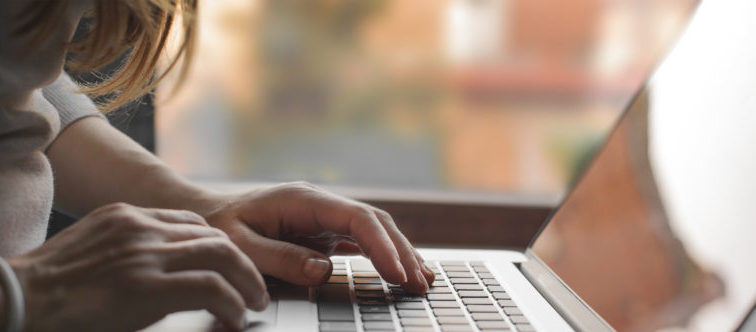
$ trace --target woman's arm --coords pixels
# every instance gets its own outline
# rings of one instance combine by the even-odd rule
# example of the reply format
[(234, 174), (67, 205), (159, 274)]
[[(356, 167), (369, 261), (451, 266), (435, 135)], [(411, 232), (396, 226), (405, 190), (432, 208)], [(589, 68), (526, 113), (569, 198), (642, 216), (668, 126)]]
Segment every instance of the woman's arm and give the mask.
[(140, 206), (179, 209), (188, 209), (204, 215), (217, 199), (214, 193), (194, 185), (179, 176), (155, 156), (101, 118), (89, 117), (75, 122), (68, 126), (49, 147), (47, 154), (51, 162), (55, 176), (55, 199), (56, 209), (75, 216), (81, 216), (105, 204), (116, 202), (125, 202)]
[(424, 294), (434, 276), (388, 214), (371, 206), (330, 193), (305, 183), (292, 183), (237, 195), (226, 195), (213, 192), (192, 184), (178, 175), (152, 154), (99, 118), (89, 117), (70, 124), (49, 148), (48, 153), (55, 174), (56, 207), (67, 213), (81, 215), (107, 203), (124, 202), (140, 206), (191, 210), (206, 218), (210, 225), (222, 229), (255, 263), (262, 272), (297, 284), (314, 285), (321, 283), (330, 275), (331, 266), (327, 256), (333, 252), (363, 253), (369, 256), (376, 268), (388, 282), (404, 285), (410, 291)]

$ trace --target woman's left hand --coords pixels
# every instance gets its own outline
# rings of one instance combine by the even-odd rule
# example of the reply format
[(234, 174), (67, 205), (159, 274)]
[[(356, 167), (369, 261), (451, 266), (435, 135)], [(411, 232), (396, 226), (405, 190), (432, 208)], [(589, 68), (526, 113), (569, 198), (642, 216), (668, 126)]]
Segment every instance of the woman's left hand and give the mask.
[(298, 182), (284, 184), (244, 194), (219, 198), (214, 210), (204, 215), (210, 225), (224, 230), (235, 244), (251, 258), (262, 273), (299, 285), (316, 285), (326, 281), (332, 269), (328, 254), (364, 254), (370, 259), (377, 270), (386, 281), (404, 286), (409, 291), (422, 294), (426, 292), (435, 275), (424, 263), (423, 259), (399, 230), (388, 213), (363, 203), (330, 193), (307, 183)]

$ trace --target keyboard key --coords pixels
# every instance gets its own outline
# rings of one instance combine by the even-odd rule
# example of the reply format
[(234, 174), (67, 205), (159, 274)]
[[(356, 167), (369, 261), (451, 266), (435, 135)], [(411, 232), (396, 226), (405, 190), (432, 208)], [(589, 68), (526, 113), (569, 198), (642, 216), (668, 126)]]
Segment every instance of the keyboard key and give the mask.
[(435, 279), (431, 286), (436, 287), (447, 286), (447, 283), (443, 280), (441, 280)]
[[(395, 295), (393, 298), (395, 302), (421, 302), (423, 299), (423, 297), (417, 295), (409, 294), (404, 294), (402, 295)], [(434, 294), (437, 295), (446, 295), (444, 294)]]
[(500, 306), (505, 307), (515, 307), (517, 306), (514, 301), (510, 300), (499, 300), (498, 302)]
[(516, 307), (504, 307), (503, 309), (506, 314), (509, 315), (522, 315), (522, 313), (520, 309)]
[(453, 266), (445, 266), (444, 265), (443, 270), (447, 272), (462, 271), (469, 271), (469, 268), (465, 266), (457, 266), (451, 265)]
[(325, 284), (317, 287), (317, 300), (318, 316), (320, 321), (352, 321), (355, 319), (350, 301), (348, 284)]
[(353, 272), (376, 272), (376, 271), (374, 267), (370, 261), (365, 259), (354, 259), (350, 261), (351, 267)]
[(441, 325), (441, 331), (446, 332), (472, 332), (474, 331), (471, 326), (467, 325)]
[(343, 276), (333, 275), (327, 280), (327, 283), (348, 283), (348, 279), (346, 275)]
[(453, 284), (478, 284), (478, 283), (477, 279), (473, 278), (450, 278), (450, 280), (452, 283)]
[(445, 267), (448, 266), (466, 266), (466, 262), (464, 261), (439, 261), (440, 265)]
[(396, 297), (408, 295), (405, 290), (393, 290), (393, 288), (390, 292), (392, 296)]
[(365, 314), (361, 314), (361, 319), (364, 321), (392, 321), (392, 315), (389, 313), (363, 313)]
[(492, 294), (494, 298), (495, 298), (498, 300), (510, 300), (511, 298), (509, 294), (505, 292), (493, 292)]
[(488, 290), (492, 292), (505, 292), (505, 289), (501, 286), (488, 286)]
[(469, 262), (471, 266), (476, 267), (480, 266), (485, 267), (485, 262), (481, 261), (473, 261)]
[(391, 321), (369, 321), (363, 323), (363, 327), (365, 330), (374, 329), (393, 330), (394, 328), (394, 323)]
[(534, 327), (529, 324), (515, 324), (515, 328), (516, 327), (518, 331), (525, 332), (534, 332), (536, 331)]
[(459, 308), (460, 306), (458, 302), (456, 301), (429, 301), (430, 306), (433, 308)]
[(451, 289), (448, 287), (444, 287), (430, 287), (427, 293), (430, 294), (451, 293)]
[(497, 313), (471, 313), (471, 315), (475, 321), (503, 321), (503, 316)]
[(400, 321), (401, 325), (406, 326), (432, 326), (432, 324), (429, 318), (400, 318)]
[(420, 309), (424, 310), (425, 309), (425, 305), (421, 302), (402, 302), (400, 303), (396, 303), (395, 305), (397, 309)]
[(438, 319), (439, 324), (467, 324), (468, 322), (468, 318), (463, 316), (440, 316), (436, 318)]
[(487, 293), (483, 291), (466, 290), (462, 290), (458, 292), (458, 294), (461, 298), (480, 297), (488, 297)]
[(381, 284), (381, 279), (379, 278), (374, 278), (371, 277), (367, 278), (354, 278), (353, 280), (355, 284)]
[(411, 326), (407, 326), (403, 328), (404, 332), (435, 332), (435, 330), (431, 327)]
[(383, 292), (383, 286), (379, 284), (356, 284), (355, 286), (355, 290), (360, 291), (379, 291)]
[(433, 311), (435, 316), (464, 316), (464, 312), (461, 309), (457, 308), (434, 308)]
[(447, 276), (451, 278), (457, 277), (464, 278), (472, 278), (474, 277), (472, 273), (470, 272), (464, 271), (466, 272), (462, 272), (450, 271), (452, 272), (447, 272)]
[(480, 321), (476, 322), (477, 326), (481, 329), (501, 329), (508, 330), (509, 326), (503, 321)]
[(388, 300), (385, 298), (357, 298), (356, 301), (359, 305), (383, 305), (387, 304)]
[(427, 294), (428, 301), (429, 300), (443, 300), (447, 301), (456, 300), (456, 299), (453, 294)]
[(473, 266), (473, 270), (478, 273), (490, 273), (490, 271), (484, 266)]
[(318, 317), (319, 321), (345, 321), (354, 322), (354, 314), (351, 303), (347, 301), (347, 302), (317, 302)]
[(347, 271), (345, 270), (333, 270), (331, 274), (331, 276), (345, 276), (347, 275)]
[(487, 312), (498, 313), (498, 309), (493, 305), (468, 305), (467, 308), (471, 313), (478, 312)]
[(374, 278), (378, 278), (381, 276), (376, 272), (353, 272), (352, 275), (354, 277)]
[(493, 274), (486, 272), (482, 273), (480, 273), (478, 274), (479, 278), (484, 279), (494, 279), (495, 277), (494, 278)]
[(415, 318), (428, 317), (428, 313), (424, 310), (406, 310), (402, 309), (404, 310), (398, 310), (397, 312), (400, 318)]
[(520, 315), (514, 315), (509, 317), (512, 322), (516, 324), (525, 324), (529, 323), (528, 319), (524, 316)]
[(383, 298), (386, 296), (385, 295), (382, 290), (380, 291), (365, 291), (359, 290), (355, 292), (356, 297), (361, 298)]
[(386, 305), (360, 305), (359, 308), (360, 313), (389, 313), (390, 311), (389, 307)]
[(320, 332), (351, 332), (358, 330), (354, 322), (320, 322), (319, 326)]
[(454, 287), (457, 290), (483, 290), (483, 286), (482, 286), (478, 284), (455, 284)]
[(483, 283), (488, 286), (492, 286), (494, 285), (498, 286), (499, 284), (497, 280), (496, 279), (492, 279), (488, 278), (486, 279), (482, 279)]
[(463, 298), (462, 301), (465, 305), (472, 305), (489, 304), (493, 304), (493, 302), (488, 298)]

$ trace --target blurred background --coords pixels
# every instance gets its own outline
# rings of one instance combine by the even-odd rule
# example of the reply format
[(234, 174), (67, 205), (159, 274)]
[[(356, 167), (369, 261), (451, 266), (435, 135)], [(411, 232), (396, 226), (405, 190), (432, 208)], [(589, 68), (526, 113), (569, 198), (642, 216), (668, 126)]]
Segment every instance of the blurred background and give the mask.
[[(756, 138), (744, 123), (756, 122), (740, 105), (702, 104), (687, 96), (705, 96), (724, 70), (714, 58), (743, 53), (743, 34), (753, 30), (743, 15), (756, 9), (745, 1), (711, 1), (677, 65), (657, 76), (649, 91), (642, 86), (688, 22), (697, 4), (694, 0), (524, 0), (219, 0), (201, 2), (198, 50), (192, 71), (176, 95), (162, 85), (156, 95), (156, 149), (159, 156), (180, 173), (192, 179), (214, 183), (243, 183), (305, 180), (326, 186), (436, 192), (516, 197), (553, 207), (562, 199), (581, 169), (599, 152), (594, 163), (533, 248), (558, 275), (618, 331), (718, 331), (734, 329), (756, 298), (756, 264), (748, 255), (755, 251), (752, 200), (756, 179), (745, 170), (752, 170), (756, 155), (742, 145)], [(413, 224), (391, 211), (411, 239), (430, 232), (422, 223)], [(496, 236), (527, 233), (505, 222), (507, 229), (486, 224), (478, 229)], [(455, 237), (465, 238), (465, 225), (482, 226), (472, 217), (447, 225)], [(601, 145), (631, 100), (635, 103), (601, 151)], [(497, 210), (489, 214), (494, 221), (502, 217)], [(715, 122), (710, 110), (724, 116)]]
[(459, 0), (278, 0), (274, 1), (220, 0), (201, 2), (198, 52), (193, 70), (176, 96), (166, 88), (157, 92), (157, 152), (164, 161), (188, 177), (202, 180), (271, 182), (305, 180), (319, 184), (359, 187), (511, 194), (542, 198), (556, 205), (577, 170), (596, 147), (685, 22), (695, 3), (691, 0), (573, 0), (569, 1)]

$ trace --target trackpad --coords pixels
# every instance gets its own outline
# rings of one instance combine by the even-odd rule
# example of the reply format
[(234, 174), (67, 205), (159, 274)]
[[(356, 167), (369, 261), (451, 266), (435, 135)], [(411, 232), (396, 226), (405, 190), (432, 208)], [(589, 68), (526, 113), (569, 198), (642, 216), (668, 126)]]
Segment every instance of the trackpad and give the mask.
[(279, 285), (280, 287), (271, 290), (272, 295), (278, 302), (277, 322), (276, 331), (318, 331), (317, 316), (317, 307), (314, 301), (314, 294), (311, 288), (302, 286), (284, 285)]
[[(197, 332), (220, 332), (228, 330), (211, 314), (204, 310), (181, 312), (168, 315), (163, 319), (143, 330), (143, 332), (172, 332), (176, 331)], [(261, 312), (255, 312), (248, 309), (246, 315), (249, 322), (248, 328), (244, 331), (273, 331), (276, 327), (276, 321), (278, 308), (278, 304), (276, 300), (272, 300), (267, 308)]]

